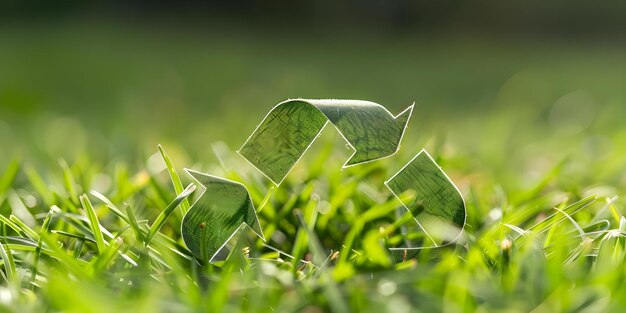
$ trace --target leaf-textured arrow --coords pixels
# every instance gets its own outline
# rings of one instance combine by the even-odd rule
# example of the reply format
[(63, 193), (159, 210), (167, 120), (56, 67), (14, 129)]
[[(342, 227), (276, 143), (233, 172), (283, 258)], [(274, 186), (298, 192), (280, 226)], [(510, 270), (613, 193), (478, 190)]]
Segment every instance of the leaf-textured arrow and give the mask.
[(265, 241), (252, 201), (246, 188), (243, 184), (222, 178), (187, 169), (187, 173), (201, 185), (205, 188), (204, 192), (192, 206), (184, 217), (182, 223), (182, 237), (189, 250), (199, 259), (210, 262), (218, 261), (226, 256), (226, 245), (234, 235), (238, 233), (242, 228), (250, 228), (261, 238)]
[[(422, 150), (407, 164), (397, 173), (385, 183), (396, 197), (402, 194), (407, 194), (410, 200), (402, 203), (412, 215), (431, 242), (430, 247), (436, 247), (444, 243), (450, 243), (456, 241), (460, 235), (464, 227), (466, 219), (466, 209), (464, 200), (460, 192), (445, 173), (426, 151)], [(422, 248), (391, 248), (394, 250), (421, 249)]]
[(343, 165), (345, 167), (371, 161), (390, 156), (397, 152), (414, 106), (413, 104), (395, 117), (384, 107), (374, 102), (355, 100), (325, 100), (297, 99), (284, 101), (273, 108), (243, 145), (238, 152), (274, 183), (279, 185), (291, 169), (321, 132), (328, 122), (332, 123), (344, 138), (355, 151), (348, 161)]

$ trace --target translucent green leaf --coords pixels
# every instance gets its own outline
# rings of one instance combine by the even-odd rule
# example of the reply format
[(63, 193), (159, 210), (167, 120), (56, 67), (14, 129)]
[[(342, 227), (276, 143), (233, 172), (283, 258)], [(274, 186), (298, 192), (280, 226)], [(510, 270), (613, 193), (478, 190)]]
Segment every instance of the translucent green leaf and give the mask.
[(255, 209), (246, 187), (240, 183), (191, 170), (185, 170), (190, 176), (205, 188), (204, 192), (190, 208), (182, 222), (182, 233), (183, 239), (188, 248), (197, 258), (211, 262), (219, 260), (228, 254), (225, 245), (244, 225), (251, 229), (264, 240), (263, 234), (259, 224)]
[(238, 152), (273, 182), (278, 186), (298, 160), (299, 160), (329, 121), (334, 125), (355, 152), (344, 165), (345, 167), (375, 160), (393, 155), (399, 148), (405, 130), (413, 109), (413, 105), (395, 117), (384, 107), (374, 102), (355, 100), (323, 100), (298, 99), (284, 101), (273, 108), (244, 144)]
[[(466, 208), (461, 193), (445, 173), (426, 151), (422, 150), (414, 158), (389, 180), (384, 182), (396, 197), (402, 194), (408, 194), (410, 197), (408, 201), (401, 201), (405, 207), (413, 216), (418, 224), (426, 234), (435, 248), (445, 242), (452, 242), (457, 240), (464, 228), (466, 217)], [(408, 248), (392, 248), (398, 250), (405, 250)]]

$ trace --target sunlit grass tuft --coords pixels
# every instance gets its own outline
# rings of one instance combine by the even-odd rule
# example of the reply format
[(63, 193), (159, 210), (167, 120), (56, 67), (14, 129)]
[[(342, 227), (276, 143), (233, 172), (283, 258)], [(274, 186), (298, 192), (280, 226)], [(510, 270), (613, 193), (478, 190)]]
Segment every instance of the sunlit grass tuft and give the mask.
[[(613, 310), (623, 305), (626, 249), (625, 223), (616, 197), (600, 201), (598, 196), (552, 187), (559, 177), (550, 171), (522, 196), (494, 193), (484, 186), (464, 190), (468, 203), (469, 223), (458, 244), (437, 249), (388, 251), (390, 247), (399, 248), (419, 244), (424, 238), (401, 205), (381, 183), (394, 169), (391, 163), (382, 162), (344, 171), (323, 165), (340, 160), (331, 153), (315, 154), (302, 162), (314, 171), (287, 180), (277, 189), (253, 171), (227, 171), (227, 178), (244, 182), (252, 194), (267, 242), (244, 234), (233, 243), (230, 257), (224, 262), (210, 264), (196, 260), (184, 246), (180, 232), (180, 215), (174, 214), (194, 190), (194, 184), (179, 192), (177, 185), (182, 183), (164, 149), (159, 147), (165, 171), (153, 174), (141, 168), (135, 173), (121, 163), (108, 170), (97, 165), (74, 167), (61, 160), (59, 171), (41, 172), (17, 159), (10, 163), (1, 178), (2, 196), (14, 192), (22, 204), (28, 202), (27, 212), (36, 223), (29, 225), (10, 212), (17, 201), (0, 196), (2, 235), (0, 250), (3, 286), (0, 290), (1, 305), (4, 311), (22, 312), (46, 310), (81, 311), (88, 302), (92, 312), (127, 311), (186, 311), (205, 310), (210, 302), (212, 310), (264, 312), (271, 311), (296, 311), (315, 307), (336, 312), (407, 310), (418, 308), (423, 311), (491, 311), (507, 308), (514, 311), (549, 310)], [(116, 183), (106, 190), (92, 190), (89, 172), (107, 176)], [(246, 163), (229, 153), (222, 161), (233, 165)]]

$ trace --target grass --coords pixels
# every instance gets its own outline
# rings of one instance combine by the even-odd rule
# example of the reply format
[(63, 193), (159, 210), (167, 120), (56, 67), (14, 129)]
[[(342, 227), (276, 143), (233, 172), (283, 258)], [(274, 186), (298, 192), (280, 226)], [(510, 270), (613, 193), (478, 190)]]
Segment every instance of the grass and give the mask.
[[(0, 312), (213, 312), (217, 311), (282, 312), (298, 311), (491, 312), (620, 312), (626, 305), (624, 285), (626, 244), (623, 200), (626, 146), (623, 48), (538, 45), (521, 49), (491, 43), (457, 40), (451, 42), (396, 40), (382, 44), (375, 39), (347, 42), (328, 40), (315, 46), (300, 38), (294, 45), (279, 38), (210, 35), (210, 42), (175, 37), (176, 44), (161, 46), (161, 41), (78, 27), (47, 32), (2, 30), (0, 50), (0, 194)], [(414, 101), (418, 102), (398, 156), (340, 171), (350, 154), (337, 134), (328, 128), (278, 189), (235, 153), (270, 107), (287, 97), (340, 97), (370, 99), (389, 107), (394, 114)], [(229, 260), (212, 266), (196, 261), (184, 246), (180, 234), (181, 217), (198, 194), (188, 195), (191, 178), (178, 174), (185, 167), (245, 183), (252, 196), (267, 242), (246, 234), (233, 243)], [(468, 221), (459, 244), (415, 253), (392, 252), (387, 248), (419, 243), (423, 238), (383, 182), (425, 147), (460, 188), (467, 204)]]
[[(164, 165), (158, 173), (127, 173), (121, 170), (108, 174), (141, 179), (111, 179), (119, 183), (105, 194), (93, 190), (93, 173), (103, 170), (95, 166), (83, 168), (63, 162), (50, 178), (17, 160), (11, 164), (1, 179), (9, 190), (17, 190), (20, 199), (28, 199), (28, 209), (35, 223), (29, 226), (10, 212), (15, 202), (3, 201), (2, 235), (3, 311), (25, 312), (46, 310), (75, 312), (140, 311), (328, 311), (340, 312), (385, 310), (412, 311), (578, 311), (619, 310), (623, 305), (624, 258), (626, 254), (625, 223), (614, 199), (606, 199), (584, 192), (566, 191), (553, 187), (559, 176), (550, 172), (533, 187), (532, 195), (513, 200), (495, 189), (473, 187), (465, 190), (468, 207), (468, 225), (460, 243), (449, 247), (392, 255), (387, 248), (421, 240), (419, 233), (401, 231), (414, 225), (399, 212), (400, 204), (379, 182), (390, 174), (390, 163), (384, 161), (340, 171), (324, 164), (340, 164), (341, 155), (322, 152), (334, 148), (327, 138), (298, 168), (312, 168), (313, 172), (295, 172), (276, 190), (255, 171), (224, 171), (226, 178), (245, 181), (258, 208), (267, 243), (247, 235), (236, 241), (228, 260), (215, 265), (202, 264), (191, 256), (182, 243), (180, 233), (180, 215), (173, 214), (194, 189), (190, 187), (178, 196), (170, 175), (176, 160), (171, 160), (161, 147), (157, 153)], [(232, 155), (223, 162), (243, 165), (245, 161)], [(46, 207), (45, 196), (50, 194), (56, 205)], [(445, 157), (439, 154), (439, 160), (447, 164)]]

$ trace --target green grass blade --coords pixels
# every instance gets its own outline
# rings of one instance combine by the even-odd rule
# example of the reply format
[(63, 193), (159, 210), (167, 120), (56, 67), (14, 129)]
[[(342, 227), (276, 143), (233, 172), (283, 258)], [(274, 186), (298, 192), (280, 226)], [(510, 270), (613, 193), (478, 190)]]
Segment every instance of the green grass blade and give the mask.
[(568, 206), (561, 211), (564, 213), (557, 212), (549, 216), (545, 219), (529, 228), (528, 231), (531, 231), (540, 234), (548, 230), (553, 226), (567, 219), (567, 215), (571, 216), (572, 215), (594, 203), (598, 198), (595, 194), (587, 197)]
[(264, 197), (263, 199), (256, 210), (257, 214), (261, 212), (263, 208), (267, 205), (276, 188), (275, 186), (271, 186), (267, 193)]
[(51, 233), (58, 234), (60, 235), (78, 239), (81, 241), (87, 241), (89, 242), (96, 243), (96, 241), (94, 238), (87, 236), (83, 234), (77, 234), (64, 231), (60, 230), (52, 230)]
[(7, 226), (17, 233), (18, 235), (22, 236), (23, 234), (23, 232), (21, 228), (16, 224), (8, 218), (3, 215), (0, 214), (0, 222)]
[(87, 214), (94, 237), (96, 241), (97, 251), (99, 253), (103, 252), (106, 247), (101, 228), (95, 210), (92, 205), (87, 195), (84, 194), (80, 196), (80, 201), (83, 207)]
[[(67, 271), (76, 277), (80, 279), (89, 279), (88, 273), (84, 270), (84, 266), (85, 262), (79, 259), (71, 257), (52, 237), (51, 234), (42, 233), (41, 235), (43, 242), (48, 249), (48, 255), (53, 258), (57, 260), (59, 267)], [(74, 249), (74, 253), (79, 249)]]
[(90, 192), (90, 194), (97, 198), (104, 203), (105, 203), (106, 207), (108, 208), (115, 214), (127, 223), (130, 222), (128, 217), (115, 205), (114, 206), (113, 202), (106, 197), (100, 193), (94, 190)]
[(128, 216), (129, 224), (131, 227), (134, 233), (137, 240), (145, 245), (146, 244), (146, 240), (137, 220), (133, 210), (131, 206), (126, 206), (127, 216)]
[(0, 243), (0, 256), (4, 262), (4, 265), (9, 285), (14, 287), (19, 288), (21, 281), (17, 271), (17, 269), (11, 250), (4, 244)]
[[(96, 274), (100, 272), (109, 266), (115, 259), (116, 255), (124, 256), (123, 252), (125, 251), (120, 251), (124, 244), (124, 241), (122, 237), (122, 234), (131, 227), (128, 225), (119, 230), (118, 234), (109, 242), (106, 248), (98, 257), (94, 259), (91, 269), (94, 274)], [(126, 256), (124, 259), (134, 266), (138, 265), (131, 259)]]
[(123, 244), (123, 240), (118, 237), (111, 242), (102, 252), (99, 257), (95, 259), (95, 261), (92, 266), (92, 271), (95, 275), (100, 272), (108, 266), (114, 259), (118, 254), (119, 250)]
[[(343, 293), (332, 279), (327, 271), (323, 271), (318, 274), (325, 279), (326, 283), (324, 287), (324, 293), (328, 300), (334, 312), (349, 312), (348, 305), (345, 300)], [(322, 264), (327, 257), (323, 247), (314, 231), (313, 225), (307, 225), (304, 214), (299, 210), (294, 210), (294, 213), (303, 230), (306, 231), (310, 241), (310, 248), (313, 255), (314, 262), (319, 265)]]
[(75, 179), (73, 174), (69, 166), (65, 160), (60, 160), (59, 163), (62, 169), (63, 175), (63, 179), (65, 187), (70, 196), (70, 198), (74, 204), (78, 204), (79, 200), (75, 185)]
[(145, 240), (145, 244), (147, 245), (151, 242), (154, 237), (165, 223), (168, 217), (171, 216), (176, 208), (195, 191), (196, 187), (194, 184), (190, 184), (187, 188), (172, 201), (159, 215), (151, 227)]
[(38, 241), (40, 237), (38, 233), (28, 226), (17, 217), (18, 216), (10, 215), (9, 220), (15, 224), (20, 230), (33, 240)]
[[(164, 147), (159, 144), (158, 149), (165, 163), (171, 180), (175, 190), (177, 194), (181, 194), (183, 191), (183, 185), (177, 172), (171, 160)], [(183, 215), (186, 214), (190, 207), (190, 205), (187, 199), (184, 199), (180, 205), (180, 208)]]
[[(36, 280), (38, 272), (39, 266), (39, 261), (43, 244), (43, 242), (40, 236), (34, 256), (32, 273), (31, 274), (31, 286), (33, 290), (36, 285)], [(61, 210), (57, 207), (53, 206), (48, 213), (45, 218), (42, 224), (40, 232), (48, 232), (49, 227), (51, 218), (55, 210)]]

